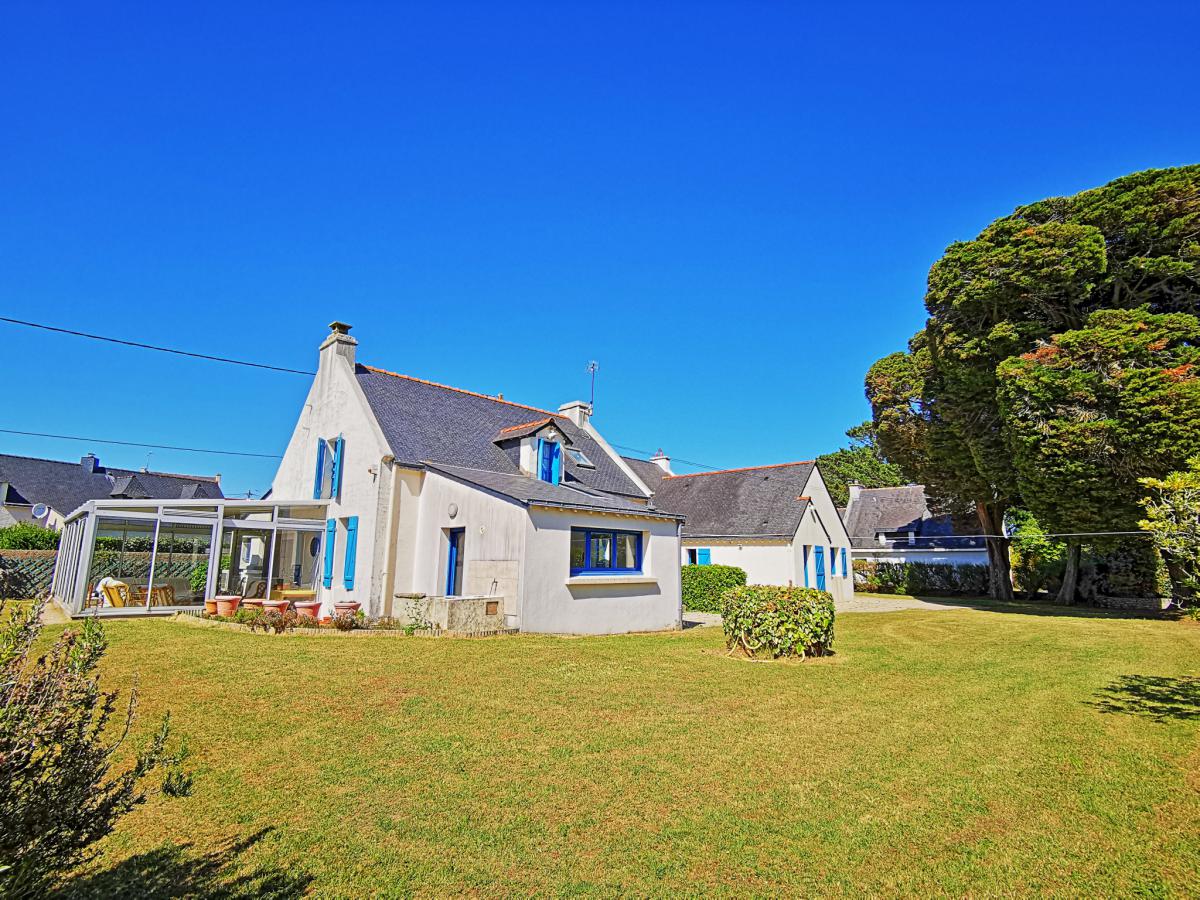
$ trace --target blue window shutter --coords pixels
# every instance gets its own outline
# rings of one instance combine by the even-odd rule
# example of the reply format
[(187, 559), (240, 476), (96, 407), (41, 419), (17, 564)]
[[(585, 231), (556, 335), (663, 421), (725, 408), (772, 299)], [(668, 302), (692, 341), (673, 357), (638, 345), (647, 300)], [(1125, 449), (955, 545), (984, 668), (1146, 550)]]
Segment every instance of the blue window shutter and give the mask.
[(542, 438), (537, 438), (537, 450), (535, 466), (535, 475), (540, 480), (545, 480), (544, 465), (544, 450), (545, 440)]
[(321, 499), (322, 479), (324, 467), (326, 447), (325, 439), (317, 438), (316, 468), (315, 473), (313, 493), (313, 499)]
[(830, 574), (835, 577), (838, 573), (837, 559), (836, 552), (836, 548), (832, 547), (829, 548), (830, 560)]
[(346, 544), (344, 570), (344, 585), (347, 590), (353, 590), (355, 581), (356, 549), (357, 539), (358, 517), (353, 515), (346, 520)]
[(840, 552), (842, 573), (844, 577), (851, 574), (847, 566), (847, 551), (845, 547), (842, 547)]
[(697, 559), (699, 565), (711, 565), (711, 552), (709, 548), (702, 548), (697, 550)]
[(339, 436), (336, 441), (331, 483), (331, 498), (340, 500), (341, 484), (343, 468), (344, 454), (344, 438)]
[(552, 457), (551, 462), (551, 483), (556, 485), (560, 483), (562, 462), (561, 455), (561, 445), (557, 443), (551, 443), (551, 450)]
[(324, 559), (322, 582), (324, 587), (329, 589), (332, 585), (334, 552), (336, 536), (336, 521), (332, 519), (327, 519), (325, 536)]
[(814, 547), (814, 566), (816, 582), (816, 586), (818, 590), (826, 590), (826, 576), (824, 560), (824, 547), (819, 545)]

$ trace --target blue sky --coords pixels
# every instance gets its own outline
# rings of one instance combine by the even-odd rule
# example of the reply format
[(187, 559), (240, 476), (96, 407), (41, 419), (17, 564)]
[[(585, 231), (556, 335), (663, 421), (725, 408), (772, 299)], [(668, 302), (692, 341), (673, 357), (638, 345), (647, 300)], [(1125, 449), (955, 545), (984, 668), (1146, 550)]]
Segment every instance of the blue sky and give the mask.
[[(599, 359), (596, 423), (612, 442), (723, 467), (805, 459), (840, 445), (844, 429), (867, 417), (861, 377), (874, 359), (901, 347), (922, 322), (925, 273), (944, 248), (1024, 202), (1094, 186), (1131, 171), (1200, 161), (1200, 118), (1195, 115), (1197, 4), (857, 4), (488, 4), (159, 5), (6, 4), (0, 25), (0, 314), (203, 352), (310, 369), (330, 319), (352, 322), (363, 362), (548, 408), (587, 395), (586, 361)], [(309, 381), (0, 325), (1, 428), (270, 453), (282, 453)], [(274, 462), (154, 450), (150, 468), (222, 474), (229, 493), (269, 487)], [(147, 450), (0, 435), (0, 451), (70, 458), (92, 449), (112, 465), (143, 466)]]

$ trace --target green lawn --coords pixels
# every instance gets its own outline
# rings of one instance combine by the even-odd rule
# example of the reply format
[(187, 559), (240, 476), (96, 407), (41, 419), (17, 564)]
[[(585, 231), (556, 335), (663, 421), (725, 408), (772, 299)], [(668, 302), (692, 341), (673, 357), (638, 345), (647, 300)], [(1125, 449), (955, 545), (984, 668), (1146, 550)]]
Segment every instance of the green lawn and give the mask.
[(1200, 624), (1018, 609), (852, 614), (839, 617), (835, 657), (802, 663), (752, 663), (725, 656), (719, 629), (701, 628), (679, 634), (578, 639), (526, 636), (481, 640), (374, 637), (265, 637), (162, 621), (114, 622), (104, 681), (125, 688), (137, 670), (143, 693), (141, 729), (167, 706), (194, 749), (198, 778), (190, 799), (153, 801), (125, 820), (90, 876), (76, 880), (73, 892), (155, 896), (177, 891), (255, 895), (620, 894), (1188, 894), (1200, 881)]

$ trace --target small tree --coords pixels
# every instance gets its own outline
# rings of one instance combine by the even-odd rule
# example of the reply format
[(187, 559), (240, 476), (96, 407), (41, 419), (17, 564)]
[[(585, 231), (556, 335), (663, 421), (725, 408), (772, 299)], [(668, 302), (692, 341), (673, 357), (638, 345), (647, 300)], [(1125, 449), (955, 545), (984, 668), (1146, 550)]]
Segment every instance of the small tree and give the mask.
[(1151, 534), (1166, 563), (1177, 601), (1182, 605), (1190, 605), (1194, 611), (1200, 592), (1200, 457), (1192, 458), (1185, 470), (1173, 472), (1161, 479), (1143, 478), (1140, 483), (1152, 493), (1143, 503), (1147, 517), (1139, 522), (1139, 526)]
[[(43, 601), (15, 611), (0, 601), (0, 895), (36, 895), (89, 857), (88, 848), (111, 831), (119, 818), (147, 798), (143, 788), (152, 771), (162, 772), (161, 792), (174, 797), (188, 793), (192, 778), (180, 768), (186, 749), (168, 752), (169, 716), (165, 716), (150, 740), (127, 771), (110, 777), (115, 755), (127, 736), (136, 710), (137, 690), (132, 690), (123, 713), (117, 714), (117, 692), (102, 692), (94, 672), (108, 645), (99, 620), (86, 619), (81, 628), (64, 630), (42, 657), (30, 658), (42, 630)], [(115, 740), (106, 740), (106, 731), (115, 714), (120, 726)]]

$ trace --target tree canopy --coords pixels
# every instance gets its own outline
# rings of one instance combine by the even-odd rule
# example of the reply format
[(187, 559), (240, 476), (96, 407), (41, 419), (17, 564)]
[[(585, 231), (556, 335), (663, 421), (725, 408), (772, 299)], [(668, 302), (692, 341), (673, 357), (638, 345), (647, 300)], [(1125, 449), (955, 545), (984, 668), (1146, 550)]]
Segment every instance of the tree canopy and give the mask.
[(869, 488), (900, 486), (906, 482), (900, 467), (885, 459), (878, 448), (873, 425), (869, 420), (847, 430), (846, 434), (850, 441), (849, 446), (818, 457), (817, 463), (835, 505), (843, 508), (848, 502), (848, 484), (855, 482)]
[[(931, 269), (925, 299), (927, 326), (910, 341), (908, 352), (882, 358), (870, 370), (865, 381), (882, 452), (928, 486), (932, 498), (948, 503), (973, 503), (987, 534), (1000, 534), (1006, 510), (1022, 501), (1023, 482), (1014, 465), (1014, 450), (1000, 402), (999, 367), (1059, 335), (1089, 327), (1089, 317), (1098, 310), (1146, 308), (1147, 313), (1200, 312), (1200, 165), (1136, 173), (1074, 196), (1048, 199), (1021, 207), (992, 223), (973, 240), (953, 243)], [(1007, 594), (1007, 547), (997, 538), (988, 544), (994, 572), (993, 593)], [(1126, 479), (1135, 484), (1139, 473), (1127, 473)]]

